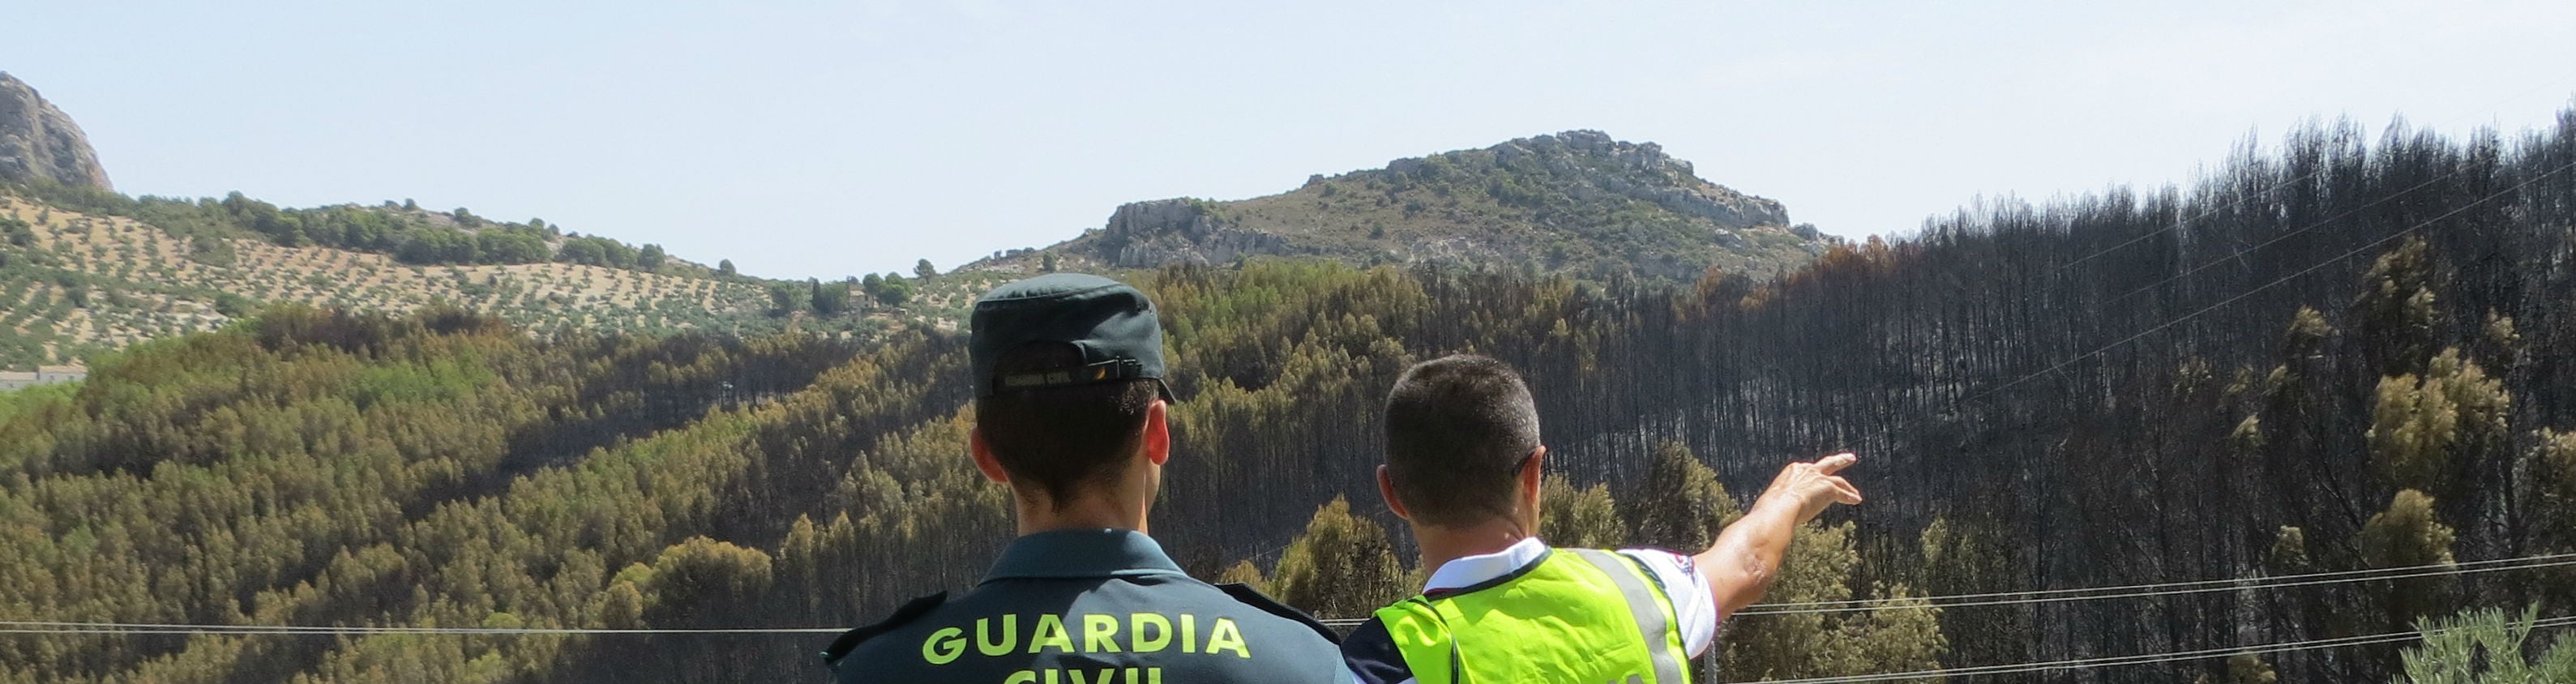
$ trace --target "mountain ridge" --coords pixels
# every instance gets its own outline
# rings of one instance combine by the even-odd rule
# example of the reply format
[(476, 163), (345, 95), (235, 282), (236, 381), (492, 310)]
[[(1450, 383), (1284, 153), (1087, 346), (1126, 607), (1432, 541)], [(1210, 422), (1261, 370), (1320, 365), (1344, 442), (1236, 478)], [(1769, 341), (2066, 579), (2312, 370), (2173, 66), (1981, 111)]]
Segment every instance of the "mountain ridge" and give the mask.
[(1630, 143), (1596, 130), (1575, 130), (1505, 141), (1488, 147), (1393, 159), (1385, 167), (1309, 177), (1303, 185), (1283, 193), (1232, 201), (1179, 198), (1124, 203), (1100, 227), (1049, 247), (1001, 252), (967, 266), (1016, 271), (1041, 270), (1048, 255), (1073, 267), (1131, 269), (1174, 263), (1223, 263), (1252, 256), (1302, 256), (1328, 258), (1354, 264), (1517, 265), (1593, 279), (1632, 275), (1674, 281), (1694, 280), (1710, 268), (1765, 275), (1801, 267), (1838, 242), (1807, 225), (1792, 223), (1781, 203), (1699, 178), (1690, 162), (1672, 157), (1653, 142)]
[(75, 123), (22, 82), (0, 73), (0, 132), (15, 131), (0, 153), (27, 170), (0, 181), (0, 367), (70, 362), (149, 339), (218, 328), (268, 305), (290, 303), (392, 314), (453, 304), (544, 333), (803, 332), (869, 336), (908, 326), (956, 330), (977, 293), (1006, 279), (1059, 268), (1131, 273), (1176, 264), (1222, 264), (1263, 257), (1324, 259), (1354, 265), (1421, 264), (1545, 272), (1601, 282), (1630, 276), (1689, 283), (1713, 269), (1758, 277), (1804, 267), (1839, 241), (1791, 221), (1780, 203), (1708, 181), (1656, 144), (1623, 142), (1597, 130), (1576, 130), (1391, 161), (1383, 168), (1317, 175), (1287, 192), (1230, 202), (1184, 198), (1123, 203), (1103, 225), (1046, 248), (1011, 250), (940, 273), (924, 262), (911, 273), (773, 281), (680, 259), (654, 246), (571, 232), (538, 219), (516, 222), (418, 207), (410, 201), (290, 208), (232, 193), (224, 198), (131, 197), (114, 191)]

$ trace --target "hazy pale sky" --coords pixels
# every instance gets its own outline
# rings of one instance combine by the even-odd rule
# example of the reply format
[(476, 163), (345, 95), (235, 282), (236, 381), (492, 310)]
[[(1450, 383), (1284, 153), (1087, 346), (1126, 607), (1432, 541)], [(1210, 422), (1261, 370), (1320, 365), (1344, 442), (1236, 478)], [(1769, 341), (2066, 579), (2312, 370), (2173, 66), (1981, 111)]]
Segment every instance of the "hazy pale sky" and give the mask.
[(1713, 181), (1783, 202), (1793, 218), (1845, 236), (1904, 232), (1981, 195), (2046, 199), (2110, 186), (2182, 183), (2253, 133), (2267, 145), (2300, 121), (2349, 115), (2376, 131), (2396, 115), (2442, 131), (2542, 126), (2576, 98), (2576, 3), (2568, 0), (2080, 3), (1462, 3), (1306, 2), (1242, 8), (1207, 3), (89, 2), (11, 2), (0, 67), (30, 83), (84, 126), (119, 190), (134, 194), (214, 196), (233, 190), (290, 206), (403, 199), (517, 221), (534, 217), (777, 278), (904, 270), (924, 256), (943, 268), (1001, 249), (1049, 244), (1099, 225), (1120, 202), (1181, 196), (1233, 199), (1291, 190), (1309, 174), (1377, 167), (1392, 159), (1580, 127), (1662, 145)]

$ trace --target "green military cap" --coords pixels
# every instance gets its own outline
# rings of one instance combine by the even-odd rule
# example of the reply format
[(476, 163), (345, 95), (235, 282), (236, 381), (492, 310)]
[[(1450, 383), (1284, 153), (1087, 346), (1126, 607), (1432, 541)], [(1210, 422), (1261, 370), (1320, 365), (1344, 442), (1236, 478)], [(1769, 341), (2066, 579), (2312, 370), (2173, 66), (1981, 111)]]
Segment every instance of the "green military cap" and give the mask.
[[(1142, 292), (1127, 284), (1091, 274), (1057, 273), (1011, 282), (995, 288), (977, 301), (971, 314), (969, 352), (978, 397), (990, 397), (1000, 390), (1071, 386), (1132, 379), (1155, 379), (1166, 401), (1173, 397), (1164, 377), (1163, 339), (1155, 306)], [(1079, 350), (1081, 362), (1061, 368), (1016, 371), (996, 377), (995, 364), (1003, 354), (1033, 343), (1062, 343)]]

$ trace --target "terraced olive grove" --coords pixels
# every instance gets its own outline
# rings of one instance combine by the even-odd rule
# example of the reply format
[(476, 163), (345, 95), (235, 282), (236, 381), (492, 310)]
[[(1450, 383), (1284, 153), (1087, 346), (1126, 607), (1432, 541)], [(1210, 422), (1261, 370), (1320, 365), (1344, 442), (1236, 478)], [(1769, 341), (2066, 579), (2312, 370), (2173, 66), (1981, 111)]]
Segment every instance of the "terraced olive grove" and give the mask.
[[(664, 333), (696, 329), (733, 332), (777, 326), (766, 321), (767, 295), (756, 281), (685, 276), (562, 262), (489, 265), (411, 265), (387, 255), (318, 247), (287, 247), (256, 239), (183, 236), (128, 218), (79, 213), (0, 195), (0, 223), (9, 233), (0, 246), (0, 366), (73, 361), (92, 351), (125, 346), (144, 339), (213, 329), (269, 303), (295, 302), (356, 310), (406, 312), (439, 302), (484, 312), (538, 333)], [(223, 245), (200, 247), (201, 240), (222, 240)], [(209, 252), (227, 254), (226, 259), (202, 259)]]
[[(0, 369), (73, 362), (146, 340), (218, 328), (272, 304), (297, 303), (326, 308), (399, 314), (440, 303), (492, 316), (537, 336), (659, 334), (694, 331), (755, 335), (794, 330), (846, 339), (879, 339), (889, 331), (916, 328), (958, 331), (975, 296), (999, 283), (1028, 274), (1010, 264), (944, 273), (924, 268), (909, 277), (891, 273), (834, 279), (767, 280), (674, 259), (651, 269), (558, 260), (523, 263), (407, 263), (399, 253), (288, 245), (256, 232), (159, 225), (132, 217), (73, 210), (41, 199), (0, 194)], [(827, 309), (814, 303), (823, 290), (838, 288), (847, 302)], [(563, 243), (620, 244), (599, 237), (565, 237)], [(522, 224), (491, 224), (494, 229), (527, 232)], [(343, 206), (349, 212), (395, 210)], [(175, 204), (146, 198), (145, 207)]]

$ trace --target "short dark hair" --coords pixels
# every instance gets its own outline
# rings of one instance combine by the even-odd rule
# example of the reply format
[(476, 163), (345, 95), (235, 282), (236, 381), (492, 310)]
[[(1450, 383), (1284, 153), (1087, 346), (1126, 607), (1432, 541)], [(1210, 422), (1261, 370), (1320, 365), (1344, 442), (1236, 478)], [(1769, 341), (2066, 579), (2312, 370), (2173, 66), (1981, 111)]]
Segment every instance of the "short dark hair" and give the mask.
[[(976, 400), (976, 427), (998, 463), (1017, 483), (1037, 487), (1059, 508), (1080, 488), (1117, 476), (1138, 444), (1149, 407), (1159, 398), (1160, 384), (1155, 379), (1143, 378), (1082, 385), (1000, 390)], [(994, 364), (999, 373), (1044, 371), (1082, 364), (1081, 352), (1068, 344), (1031, 343), (1002, 354)]]
[(1395, 494), (1417, 522), (1438, 526), (1464, 526), (1511, 514), (1516, 492), (1515, 475), (1541, 444), (1539, 423), (1532, 395), (1517, 372), (1504, 362), (1489, 357), (1459, 354), (1419, 363), (1404, 371), (1387, 398), (1386, 413), (1387, 460)]

